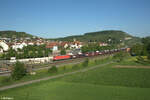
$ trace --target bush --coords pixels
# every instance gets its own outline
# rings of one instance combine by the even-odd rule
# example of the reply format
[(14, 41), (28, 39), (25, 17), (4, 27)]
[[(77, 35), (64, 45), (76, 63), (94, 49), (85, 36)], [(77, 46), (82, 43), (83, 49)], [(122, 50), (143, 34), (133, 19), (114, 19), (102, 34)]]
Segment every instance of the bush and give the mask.
[(56, 73), (58, 70), (56, 66), (52, 66), (52, 67), (48, 69), (48, 73)]
[(113, 58), (116, 60), (114, 61), (120, 62), (124, 60), (125, 58), (129, 56), (129, 54), (125, 52), (122, 51), (118, 53), (113, 56)]
[(62, 54), (60, 55), (65, 55), (66, 53), (65, 49), (62, 49), (60, 53)]
[(89, 62), (89, 59), (87, 57), (86, 59), (82, 64), (83, 67), (87, 67)]
[(24, 64), (19, 62), (15, 62), (17, 63), (15, 64), (11, 74), (12, 79), (17, 80), (18, 80), (25, 76), (27, 72)]

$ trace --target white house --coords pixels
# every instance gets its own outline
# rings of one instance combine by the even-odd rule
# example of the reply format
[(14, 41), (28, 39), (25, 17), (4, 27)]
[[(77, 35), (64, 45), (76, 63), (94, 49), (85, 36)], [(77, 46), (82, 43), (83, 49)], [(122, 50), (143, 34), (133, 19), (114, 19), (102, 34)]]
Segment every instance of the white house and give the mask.
[(0, 46), (2, 47), (3, 51), (8, 51), (9, 50), (9, 46), (5, 43), (6, 42), (0, 41)]
[(28, 45), (34, 45), (34, 43), (32, 42), (28, 42)]
[(4, 48), (0, 47), (0, 53), (3, 53), (3, 49)]
[(99, 46), (108, 46), (108, 44), (106, 43), (99, 43)]
[(53, 46), (52, 50), (55, 51), (59, 50), (58, 49), (58, 46)]
[(80, 49), (82, 46), (82, 44), (78, 43), (74, 43), (70, 45), (70, 49)]
[(27, 46), (27, 44), (23, 42), (24, 43), (14, 43), (16, 44), (12, 45), (12, 49), (16, 50), (17, 51), (19, 49), (23, 49), (23, 47)]

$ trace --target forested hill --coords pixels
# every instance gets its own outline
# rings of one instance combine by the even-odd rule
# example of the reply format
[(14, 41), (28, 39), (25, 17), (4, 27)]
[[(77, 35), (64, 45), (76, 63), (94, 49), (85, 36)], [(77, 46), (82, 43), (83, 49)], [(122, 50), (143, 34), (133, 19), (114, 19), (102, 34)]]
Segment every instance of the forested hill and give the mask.
[(94, 32), (86, 33), (83, 35), (74, 36), (70, 36), (62, 38), (58, 38), (58, 40), (67, 41), (72, 41), (74, 38), (80, 41), (98, 41), (105, 42), (109, 40), (107, 39), (110, 39), (118, 41), (125, 39), (127, 37), (134, 37), (122, 31), (112, 30), (107, 30), (109, 31), (104, 31)]
[(22, 38), (31, 37), (29, 38), (33, 37), (33, 35), (23, 32), (9, 31), (0, 31), (0, 38)]
[[(127, 44), (128, 45), (133, 45), (133, 44), (141, 42), (141, 39), (137, 37), (135, 37), (125, 32), (118, 30), (104, 30), (106, 31), (91, 32), (83, 34), (85, 35), (70, 36), (62, 38), (58, 38), (54, 40), (69, 41), (73, 41), (75, 39), (79, 41), (86, 42), (101, 42), (110, 43), (110, 42), (114, 44), (123, 43)], [(108, 40), (112, 39), (111, 40), (111, 41)]]

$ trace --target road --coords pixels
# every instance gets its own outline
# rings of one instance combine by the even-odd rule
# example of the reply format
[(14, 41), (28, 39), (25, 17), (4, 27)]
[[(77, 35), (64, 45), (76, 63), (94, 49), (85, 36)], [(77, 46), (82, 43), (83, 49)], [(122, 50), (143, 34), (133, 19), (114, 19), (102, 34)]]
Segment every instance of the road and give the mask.
[(40, 82), (41, 81), (53, 79), (66, 76), (78, 73), (83, 72), (84, 72), (98, 68), (112, 63), (114, 62), (108, 62), (110, 63), (101, 64), (103, 65), (98, 65), (91, 67), (83, 69), (77, 71), (71, 72), (66, 73), (53, 76), (43, 78), (35, 80), (33, 80), (21, 83), (11, 85), (2, 87), (1, 86), (0, 91), (1, 91), (13, 88), (22, 86), (34, 83)]

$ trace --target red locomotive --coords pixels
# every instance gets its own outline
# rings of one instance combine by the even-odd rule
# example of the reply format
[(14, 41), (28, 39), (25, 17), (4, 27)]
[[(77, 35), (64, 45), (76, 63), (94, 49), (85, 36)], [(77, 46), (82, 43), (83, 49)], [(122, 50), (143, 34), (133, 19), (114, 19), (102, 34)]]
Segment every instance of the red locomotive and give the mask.
[(53, 58), (53, 61), (61, 60), (70, 59), (72, 57), (69, 55), (62, 55), (58, 56), (54, 56)]

